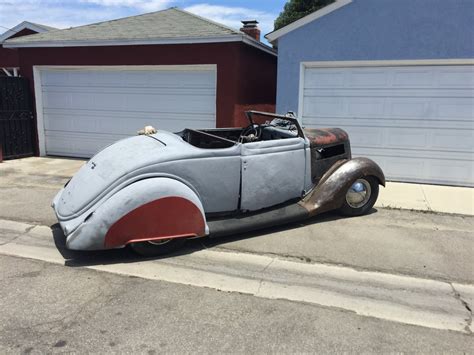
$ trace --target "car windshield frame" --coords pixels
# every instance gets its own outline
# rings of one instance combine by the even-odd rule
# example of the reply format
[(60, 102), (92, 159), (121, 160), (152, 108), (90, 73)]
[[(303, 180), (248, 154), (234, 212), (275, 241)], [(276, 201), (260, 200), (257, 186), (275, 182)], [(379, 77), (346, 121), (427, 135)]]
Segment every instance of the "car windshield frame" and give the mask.
[(285, 115), (283, 115), (261, 111), (249, 110), (250, 111), (245, 111), (246, 116), (248, 119), (251, 125), (254, 125), (253, 116), (262, 116), (267, 117), (276, 118), (288, 121), (292, 124), (297, 128), (298, 136), (302, 138), (306, 138), (305, 137), (304, 133), (297, 119), (292, 112)]

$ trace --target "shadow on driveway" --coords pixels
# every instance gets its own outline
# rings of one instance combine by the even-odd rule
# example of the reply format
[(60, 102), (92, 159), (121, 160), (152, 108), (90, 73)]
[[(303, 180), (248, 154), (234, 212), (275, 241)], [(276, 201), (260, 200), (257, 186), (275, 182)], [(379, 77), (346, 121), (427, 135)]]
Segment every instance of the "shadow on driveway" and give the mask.
[[(146, 257), (140, 256), (135, 253), (128, 247), (117, 249), (97, 251), (75, 251), (66, 249), (65, 243), (66, 239), (59, 225), (55, 224), (51, 226), (56, 247), (65, 260), (65, 265), (72, 267), (106, 265), (120, 263), (130, 263), (151, 260), (157, 260), (190, 254), (197, 251), (215, 247), (227, 243), (264, 236), (269, 234), (292, 230), (292, 229), (309, 225), (318, 224), (323, 228), (325, 223), (349, 217), (343, 217), (333, 212), (328, 212), (303, 221), (236, 235), (227, 236), (215, 238), (209, 237), (199, 238), (188, 240), (184, 247), (173, 253), (168, 254), (155, 257)], [(376, 213), (377, 209), (373, 208), (368, 214)]]

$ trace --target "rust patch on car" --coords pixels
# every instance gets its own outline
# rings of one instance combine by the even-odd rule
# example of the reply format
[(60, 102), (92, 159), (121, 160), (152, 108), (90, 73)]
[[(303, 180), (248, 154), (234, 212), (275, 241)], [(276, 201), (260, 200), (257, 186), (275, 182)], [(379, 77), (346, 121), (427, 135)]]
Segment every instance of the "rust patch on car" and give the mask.
[(305, 136), (309, 139), (311, 146), (319, 146), (326, 145), (348, 141), (349, 138), (347, 132), (339, 128), (324, 128), (314, 129), (307, 128), (303, 129)]
[(341, 207), (348, 189), (357, 179), (366, 176), (372, 176), (376, 178), (381, 185), (385, 186), (385, 177), (379, 166), (373, 161), (367, 158), (359, 158), (349, 160), (343, 159), (336, 162), (323, 176), (316, 187), (311, 191), (299, 202), (300, 206), (306, 208), (311, 216), (327, 211), (336, 209)]

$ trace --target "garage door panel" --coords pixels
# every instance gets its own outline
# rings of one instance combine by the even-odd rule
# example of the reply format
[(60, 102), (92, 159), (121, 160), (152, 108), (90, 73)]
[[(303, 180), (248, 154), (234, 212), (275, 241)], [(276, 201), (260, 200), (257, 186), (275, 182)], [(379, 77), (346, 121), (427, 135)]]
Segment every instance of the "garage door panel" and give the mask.
[[(92, 90), (88, 92), (74, 90), (74, 92), (44, 91), (43, 94), (44, 99), (43, 102), (45, 109), (115, 110), (119, 109), (131, 112), (138, 111), (153, 111), (160, 110), (165, 112), (180, 111), (187, 108), (187, 112), (206, 112), (211, 113), (215, 112), (215, 97), (212, 91), (208, 91), (203, 93), (199, 92), (193, 93), (191, 89), (187, 91), (181, 90), (177, 90), (173, 92), (160, 91), (150, 92), (138, 92), (132, 89), (122, 89), (121, 91), (115, 90), (111, 92), (97, 91)], [(188, 104), (182, 105), (183, 101)]]
[[(134, 93), (124, 94), (102, 93), (98, 94), (90, 93), (76, 93), (72, 94), (56, 93), (52, 95), (46, 95), (44, 102), (45, 109), (59, 109), (82, 110), (86, 111), (91, 110), (119, 110), (129, 112), (157, 111), (166, 112), (184, 112), (193, 113), (195, 112), (213, 114), (215, 113), (215, 97), (208, 95), (193, 95), (145, 94), (135, 95)], [(182, 104), (186, 101), (186, 105)]]
[(450, 68), (446, 67), (442, 68), (437, 71), (436, 80), (437, 87), (460, 88), (472, 89), (474, 86), (474, 70), (472, 66), (469, 67), (463, 66), (458, 67), (454, 66)]
[(312, 89), (305, 89), (304, 93), (306, 97), (312, 97), (316, 98), (323, 97), (359, 98), (384, 98), (388, 97), (413, 98), (419, 98), (423, 99), (430, 98), (452, 98), (457, 99), (465, 97), (469, 99), (472, 95), (472, 90), (461, 88), (447, 88), (443, 89), (425, 88), (358, 88), (354, 89), (344, 88), (314, 88)]
[[(214, 112), (215, 98), (211, 96), (181, 95), (148, 95), (141, 95), (124, 97), (125, 106), (123, 110), (130, 112), (137, 111), (168, 112), (207, 113), (211, 114)], [(114, 109), (111, 106), (106, 109)]]
[(346, 129), (350, 136), (351, 141), (356, 141), (358, 145), (365, 146), (371, 146), (375, 147), (382, 146), (384, 142), (384, 135), (381, 131), (376, 128), (367, 126), (355, 126), (348, 129)]
[(455, 160), (445, 161), (433, 160), (428, 166), (427, 176), (431, 176), (440, 181), (444, 180), (450, 182), (455, 183), (459, 181), (459, 177), (461, 177), (468, 181), (474, 181), (474, 169), (468, 164), (464, 161), (459, 161)]
[[(474, 154), (474, 75), (473, 66), (405, 66), (399, 67), (310, 68), (305, 69), (304, 78), (302, 116), (303, 125), (307, 127), (337, 126), (347, 130), (350, 136), (354, 156), (366, 156), (371, 157), (381, 164), (389, 179), (434, 183), (445, 183), (457, 185), (473, 186)], [(331, 76), (336, 78), (331, 84)]]
[(168, 88), (146, 87), (91, 87), (69, 86), (49, 86), (47, 87), (43, 86), (43, 91), (48, 95), (52, 93), (62, 93), (66, 92), (70, 94), (88, 93), (101, 94), (105, 92), (111, 94), (124, 94), (128, 95), (132, 94), (137, 95), (151, 94), (156, 95), (194, 95), (211, 96), (215, 94), (215, 90), (211, 88), (200, 88), (184, 87)]
[(177, 109), (176, 112), (152, 111), (136, 111), (132, 112), (109, 110), (76, 110), (72, 111), (67, 109), (44, 109), (44, 114), (48, 115), (51, 119), (48, 119), (48, 122), (45, 121), (45, 126), (55, 120), (60, 118), (55, 116), (62, 116), (62, 119), (69, 119), (73, 121), (79, 120), (82, 116), (86, 121), (89, 117), (98, 118), (102, 118), (106, 120), (123, 118), (130, 119), (152, 119), (176, 121), (185, 121), (189, 122), (200, 121), (205, 121), (209, 125), (215, 125), (215, 117), (214, 113), (204, 113), (194, 112), (190, 114), (185, 112), (179, 112)]
[(473, 100), (474, 98), (464, 98), (462, 99), (457, 99), (450, 101), (444, 100), (446, 101), (439, 103), (435, 111), (437, 113), (433, 116), (436, 118), (443, 118), (462, 119), (471, 122), (474, 115)]
[(114, 88), (121, 87), (147, 87), (168, 88), (191, 87), (213, 88), (215, 85), (215, 76), (209, 74), (209, 70), (200, 70), (193, 72), (186, 70), (130, 70), (132, 71), (107, 69), (103, 70), (88, 70), (80, 69), (74, 70), (47, 70), (47, 74), (42, 76), (42, 85), (47, 87), (52, 86), (61, 87), (65, 86), (78, 87), (110, 87)]
[[(391, 176), (391, 181), (407, 181), (408, 179), (412, 182), (427, 182), (427, 180), (434, 181), (439, 184), (458, 185), (460, 176), (467, 181), (472, 181), (474, 178), (474, 172), (471, 165), (462, 160), (446, 160), (440, 161), (439, 158), (424, 158), (414, 157), (411, 155), (402, 153), (400, 156), (392, 156), (372, 154), (372, 158), (376, 160), (383, 170), (386, 176)], [(361, 155), (354, 156), (367, 156), (371, 152), (362, 152)]]
[(338, 69), (331, 70), (330, 68), (326, 70), (317, 70), (307, 71), (305, 75), (305, 89), (308, 90), (322, 88), (332, 88), (336, 87), (340, 88), (345, 86), (345, 74)]
[(215, 86), (215, 81), (216, 79), (214, 75), (209, 75), (209, 71), (197, 71), (193, 72), (181, 70), (174, 71), (172, 70), (168, 70), (164, 71), (157, 71), (145, 73), (129, 72), (127, 76), (123, 79), (128, 80), (129, 76), (132, 76), (136, 79), (129, 82), (139, 84), (148, 82), (149, 86), (155, 87), (176, 88), (182, 87), (189, 88), (206, 88), (213, 89)]
[(394, 177), (391, 179), (403, 178), (401, 177), (408, 178), (415, 180), (423, 176), (424, 176), (424, 169), (425, 161), (418, 158), (410, 158), (402, 160), (395, 158), (397, 157), (380, 156), (377, 157), (377, 161), (380, 165), (386, 175)]
[(402, 127), (408, 129), (414, 129), (419, 128), (424, 130), (429, 129), (452, 129), (460, 131), (466, 130), (472, 132), (473, 125), (471, 121), (461, 120), (423, 120), (418, 120), (406, 117), (382, 118), (375, 118), (351, 117), (347, 118), (335, 117), (308, 117), (305, 121), (304, 125), (308, 127), (316, 126), (321, 127), (334, 127), (332, 126), (344, 127), (348, 129), (351, 127), (358, 127), (362, 126), (376, 128), (397, 128)]
[(392, 148), (398, 148), (409, 147), (413, 149), (429, 149), (430, 144), (430, 140), (429, 133), (424, 130), (418, 129), (392, 128), (384, 128), (386, 140), (382, 144), (382, 146), (386, 146)]
[(370, 118), (371, 117), (376, 118), (385, 116), (384, 112), (385, 110), (385, 98), (365, 98), (349, 98), (345, 100), (346, 102), (347, 111), (351, 113), (353, 116)]
[[(103, 116), (98, 113), (90, 115), (72, 115), (65, 113), (61, 114), (53, 113), (48, 114), (49, 119), (45, 124), (45, 130), (50, 131), (77, 132), (87, 133), (106, 132), (113, 134), (132, 135), (147, 125), (151, 125), (158, 129), (170, 131), (176, 131), (177, 121), (182, 126), (189, 128), (207, 128), (213, 125), (212, 116), (198, 116), (178, 115), (156, 114), (125, 116)], [(109, 124), (112, 117), (114, 124)]]
[(444, 130), (433, 130), (432, 135), (431, 147), (434, 149), (451, 151), (464, 152), (470, 153), (474, 155), (474, 130), (461, 130), (448, 129)]
[(380, 117), (394, 117), (414, 119), (415, 118), (419, 118), (423, 119), (427, 114), (429, 110), (429, 105), (426, 101), (422, 100), (410, 100), (412, 101), (396, 99), (394, 98), (389, 104), (388, 113)]
[(121, 136), (105, 134), (88, 134), (65, 132), (67, 133), (59, 132), (49, 132), (45, 135), (46, 141), (46, 148), (49, 155), (63, 155), (75, 157), (90, 157), (102, 149), (120, 139), (128, 137), (126, 136)]
[(377, 128), (369, 127), (352, 127), (350, 128), (346, 128), (349, 134), (355, 152), (357, 151), (357, 147), (363, 146), (377, 148), (403, 148), (408, 146), (412, 149), (428, 149), (430, 137), (426, 133), (421, 130), (409, 130), (401, 128), (385, 129), (381, 130)]
[(212, 69), (176, 69), (118, 70), (109, 67), (100, 70), (78, 69), (41, 69), (42, 105), (46, 152), (48, 154), (89, 157), (105, 146), (119, 139), (133, 135), (146, 125), (152, 125), (160, 129), (171, 131), (178, 131), (184, 128), (204, 128), (215, 127), (216, 111), (216, 72)]
[(42, 96), (42, 104), (44, 108), (54, 108), (59, 107), (71, 109), (71, 95), (65, 92), (57, 92), (53, 94), (55, 95), (49, 95), (47, 92), (43, 91)]
[(390, 82), (390, 78), (388, 74), (382, 69), (368, 69), (363, 71), (355, 70), (347, 76), (347, 85), (350, 87), (356, 87), (360, 88), (369, 87), (386, 87)]
[(311, 97), (311, 99), (304, 101), (304, 112), (311, 113), (306, 117), (310, 118), (312, 117), (314, 118), (326, 116), (333, 117), (338, 116), (343, 118), (346, 114), (344, 104), (342, 98), (332, 97)]
[(464, 162), (464, 164), (469, 166), (472, 160), (472, 154), (469, 152), (460, 152), (452, 151), (432, 150), (406, 149), (385, 147), (381, 148), (375, 148), (371, 146), (363, 145), (351, 145), (353, 156), (369, 156), (374, 158), (383, 157), (390, 157), (402, 160), (405, 158), (411, 159), (418, 158), (422, 160), (428, 159), (435, 160), (439, 160), (444, 163), (448, 161), (457, 161)]
[(328, 68), (312, 68), (306, 69), (305, 78), (305, 88), (366, 88), (370, 87), (377, 88), (437, 88), (472, 88), (474, 81), (474, 71), (470, 65), (461, 65), (459, 66), (414, 66), (392, 67), (384, 67), (372, 68), (368, 67)]

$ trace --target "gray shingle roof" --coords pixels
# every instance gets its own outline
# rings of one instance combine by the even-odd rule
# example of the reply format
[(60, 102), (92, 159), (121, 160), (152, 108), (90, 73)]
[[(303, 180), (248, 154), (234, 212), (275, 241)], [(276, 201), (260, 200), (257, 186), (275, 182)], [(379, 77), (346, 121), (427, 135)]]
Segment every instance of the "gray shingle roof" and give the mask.
[(30, 23), (41, 28), (42, 28), (47, 31), (56, 30), (58, 30), (58, 28), (54, 27), (41, 24), (37, 23), (29, 22)]
[(36, 44), (56, 42), (61, 42), (65, 44), (68, 42), (81, 42), (90, 41), (94, 42), (121, 41), (139, 41), (167, 39), (198, 38), (196, 39), (209, 38), (217, 38), (235, 36), (243, 36), (242, 32), (234, 30), (225, 26), (211, 21), (177, 8), (171, 8), (166, 10), (109, 21), (66, 29), (57, 30), (21, 37), (11, 39), (5, 42), (9, 45), (22, 44)]

